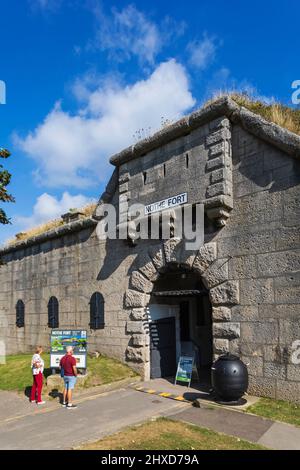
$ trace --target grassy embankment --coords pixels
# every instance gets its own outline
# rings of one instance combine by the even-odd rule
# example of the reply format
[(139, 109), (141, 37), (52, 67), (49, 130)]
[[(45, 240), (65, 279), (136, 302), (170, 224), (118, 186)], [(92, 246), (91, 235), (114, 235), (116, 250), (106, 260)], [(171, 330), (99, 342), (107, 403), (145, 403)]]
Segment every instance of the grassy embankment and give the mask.
[(161, 418), (156, 420), (144, 423), (140, 425), (129, 427), (120, 432), (93, 443), (86, 444), (79, 447), (80, 450), (246, 450), (265, 449), (262, 446), (234, 437), (212, 431), (207, 429), (177, 421)]
[(276, 400), (268, 398), (261, 398), (258, 402), (247, 408), (247, 412), (248, 412), (271, 419), (271, 420), (280, 421), (295, 425), (300, 427), (300, 405), (291, 402), (280, 400)]
[[(6, 358), (6, 364), (0, 365), (0, 390), (17, 391), (23, 391), (32, 384), (32, 377), (30, 365), (32, 356), (31, 354), (23, 354), (21, 355), (11, 355)], [(113, 359), (101, 355), (99, 358), (88, 358), (88, 363), (87, 363), (89, 375), (84, 385), (85, 388), (114, 382), (129, 377), (135, 377), (136, 375), (129, 367)], [(50, 358), (49, 354), (42, 354), (45, 362), (45, 369), (44, 373), (45, 377), (51, 374), (50, 363)]]

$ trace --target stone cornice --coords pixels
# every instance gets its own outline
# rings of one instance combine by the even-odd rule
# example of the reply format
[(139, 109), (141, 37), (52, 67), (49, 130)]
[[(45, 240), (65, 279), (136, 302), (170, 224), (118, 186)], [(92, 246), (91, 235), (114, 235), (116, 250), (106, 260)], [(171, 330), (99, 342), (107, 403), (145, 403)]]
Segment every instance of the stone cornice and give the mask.
[[(13, 244), (0, 248), (0, 256), (38, 244), (56, 238), (75, 232), (80, 231), (88, 227), (96, 226), (97, 222), (97, 207), (92, 217), (77, 220), (60, 226), (54, 229), (45, 232), (38, 235), (21, 241), (17, 241)], [(97, 206), (102, 203), (110, 201), (118, 186), (118, 170), (115, 169), (108, 182), (104, 191), (100, 197)]]
[(5, 246), (0, 249), (0, 256), (19, 250), (25, 249), (34, 245), (36, 245), (52, 239), (67, 235), (71, 233), (80, 231), (86, 228), (95, 226), (98, 222), (91, 217), (87, 218), (81, 219), (75, 221), (67, 224), (64, 224), (54, 229), (47, 231), (36, 236), (31, 237), (27, 239), (19, 241), (12, 245)]
[(300, 158), (300, 136), (289, 131), (273, 123), (266, 120), (260, 116), (239, 105), (229, 97), (225, 96), (215, 101), (168, 126), (160, 130), (150, 137), (139, 142), (110, 157), (110, 161), (113, 165), (118, 166), (131, 160), (139, 157), (150, 151), (175, 139), (188, 134), (194, 129), (209, 122), (210, 121), (222, 116), (226, 116), (231, 122), (239, 124), (243, 128), (257, 137), (277, 147), (289, 155), (295, 158)]

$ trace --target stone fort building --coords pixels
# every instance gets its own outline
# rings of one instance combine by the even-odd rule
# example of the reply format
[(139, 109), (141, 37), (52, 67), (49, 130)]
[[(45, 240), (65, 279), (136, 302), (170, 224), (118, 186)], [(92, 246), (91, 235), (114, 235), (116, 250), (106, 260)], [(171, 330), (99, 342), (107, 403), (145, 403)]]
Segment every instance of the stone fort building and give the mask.
[[(60, 227), (1, 249), (0, 284), (0, 338), (5, 340), (8, 354), (29, 351), (38, 343), (48, 347), (51, 327), (88, 329), (89, 348), (126, 362), (145, 378), (174, 375), (178, 355), (197, 349), (199, 369), (208, 368), (217, 356), (228, 351), (239, 355), (249, 365), (250, 393), (296, 401), (300, 401), (300, 365), (293, 359), (300, 340), (300, 208), (300, 137), (263, 119), (237, 104), (228, 97), (223, 97), (115, 155), (110, 160), (115, 169), (92, 217), (81, 218), (79, 214), (71, 214)], [(102, 204), (110, 202), (121, 215), (133, 203), (149, 204), (184, 193), (189, 204), (203, 203), (205, 212), (205, 243), (193, 251), (187, 250), (184, 241), (174, 238), (155, 240), (99, 240), (95, 231)]]

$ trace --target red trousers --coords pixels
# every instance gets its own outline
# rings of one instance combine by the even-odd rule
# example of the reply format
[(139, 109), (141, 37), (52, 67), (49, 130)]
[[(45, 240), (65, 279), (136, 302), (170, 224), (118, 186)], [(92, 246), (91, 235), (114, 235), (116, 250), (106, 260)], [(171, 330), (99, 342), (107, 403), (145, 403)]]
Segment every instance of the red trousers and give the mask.
[[(35, 401), (40, 402), (42, 401), (41, 392), (42, 394), (43, 380), (43, 375), (40, 371), (39, 374), (35, 375), (33, 375), (33, 385), (31, 391), (31, 401)], [(37, 398), (36, 396), (37, 394)]]

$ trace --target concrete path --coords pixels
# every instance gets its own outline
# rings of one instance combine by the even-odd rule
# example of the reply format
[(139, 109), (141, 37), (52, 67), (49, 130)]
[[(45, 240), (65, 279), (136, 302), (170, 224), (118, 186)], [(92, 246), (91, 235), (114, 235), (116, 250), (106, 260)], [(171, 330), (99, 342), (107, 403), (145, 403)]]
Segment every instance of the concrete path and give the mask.
[(174, 414), (171, 418), (193, 424), (226, 434), (257, 443), (269, 448), (279, 450), (300, 450), (300, 428), (288, 424), (276, 422), (257, 416), (223, 408), (217, 406), (208, 408), (204, 405), (201, 409), (190, 407), (190, 408)]
[(63, 408), (55, 402), (49, 402), (45, 405), (38, 406), (30, 403), (23, 397), (12, 393), (0, 392), (0, 449), (67, 449), (85, 442), (97, 440), (109, 434), (114, 433), (126, 426), (139, 423), (154, 417), (165, 416), (191, 405), (179, 403), (159, 397), (143, 394), (130, 388), (125, 388), (99, 395), (85, 396), (76, 401), (78, 408), (71, 411)]
[(200, 404), (201, 408), (190, 407), (173, 415), (173, 418), (230, 435), (256, 443), (278, 450), (300, 450), (300, 428), (292, 425), (277, 422), (258, 416), (242, 412), (248, 407), (260, 398), (246, 395), (247, 403), (239, 406), (231, 407), (218, 406), (211, 398), (204, 387), (195, 388), (179, 385), (175, 385), (170, 381), (166, 379), (156, 379), (139, 383), (136, 387), (143, 387), (144, 390), (150, 389), (157, 393), (162, 392), (171, 393), (175, 396), (181, 396), (189, 401), (198, 400)]
[(279, 450), (300, 450), (300, 428), (297, 428), (291, 425), (286, 424), (277, 422), (274, 422), (270, 428), (262, 435), (258, 441), (261, 445)]
[(271, 427), (273, 423), (272, 421), (255, 416), (233, 411), (219, 407), (211, 407), (207, 408), (203, 407), (199, 408), (190, 407), (189, 409), (180, 412), (173, 415), (174, 419), (183, 421), (230, 435), (253, 442), (258, 442), (265, 432)]
[[(169, 393), (175, 396), (182, 396), (186, 401), (192, 402), (195, 400), (199, 400), (200, 403), (215, 404), (215, 402), (208, 391), (210, 387), (206, 386), (202, 386), (197, 384), (192, 384), (192, 386), (188, 387), (187, 386), (178, 384), (174, 385), (174, 381), (172, 380), (161, 378), (145, 381), (141, 381), (134, 385), (135, 388), (144, 390), (151, 389), (155, 391), (158, 395), (161, 392), (165, 393)], [(235, 406), (235, 410), (236, 409), (242, 410), (258, 401), (259, 399), (258, 397), (247, 395), (245, 400), (239, 406)]]
[[(77, 398), (78, 409), (71, 410), (64, 409), (55, 401), (50, 401), (40, 407), (27, 401), (24, 396), (9, 392), (0, 392), (0, 449), (68, 449), (89, 441), (93, 442), (105, 436), (116, 432), (127, 426), (139, 423), (160, 416), (167, 416), (172, 419), (179, 420), (251, 441), (273, 449), (287, 450), (291, 449), (300, 450), (300, 428), (290, 425), (273, 421), (257, 416), (245, 413), (240, 410), (213, 405), (205, 399), (200, 399), (201, 408), (196, 408), (189, 404), (156, 395), (137, 391), (131, 386), (125, 386), (121, 389), (98, 394), (94, 390), (92, 395), (83, 394)], [(171, 383), (163, 380), (157, 380), (140, 384), (155, 390), (169, 391), (176, 395), (182, 394), (190, 398), (197, 394), (197, 390), (179, 386), (174, 387)]]

